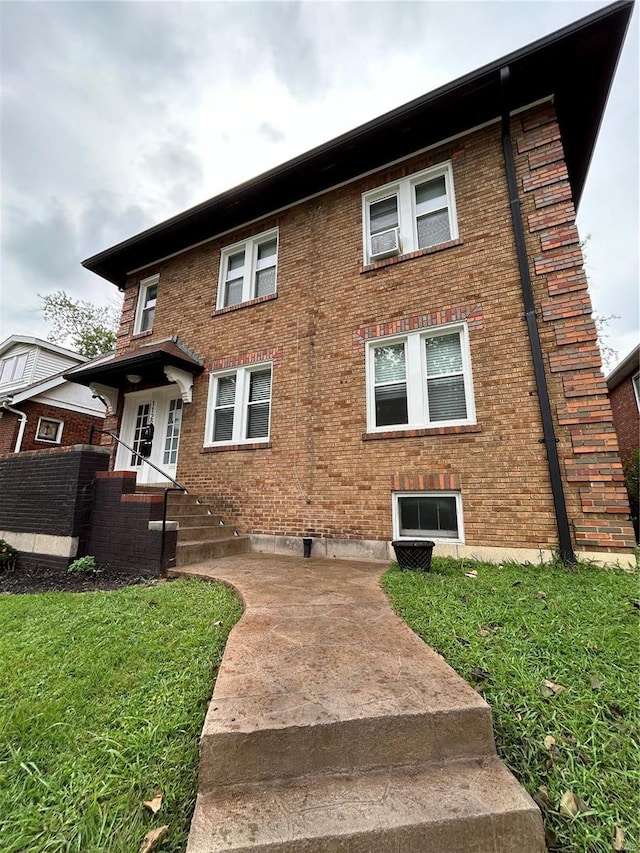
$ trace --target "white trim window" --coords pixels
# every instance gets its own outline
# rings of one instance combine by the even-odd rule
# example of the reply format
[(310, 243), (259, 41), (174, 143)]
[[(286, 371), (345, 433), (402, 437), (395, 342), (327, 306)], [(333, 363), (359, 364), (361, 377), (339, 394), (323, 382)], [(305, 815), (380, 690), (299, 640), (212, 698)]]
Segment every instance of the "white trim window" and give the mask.
[(134, 334), (152, 331), (154, 322), (157, 298), (159, 275), (157, 274), (141, 281), (139, 287), (139, 292)]
[(464, 542), (464, 534), (461, 496), (459, 492), (438, 491), (434, 492), (394, 493), (392, 506), (394, 539), (427, 539), (451, 544)]
[(381, 432), (471, 424), (476, 423), (467, 325), (441, 326), (436, 330), (418, 332), (370, 341), (367, 350), (367, 412), (368, 432)]
[(36, 432), (36, 440), (51, 443), (60, 444), (64, 423), (64, 421), (48, 418), (40, 417), (38, 422)]
[(447, 162), (363, 194), (363, 237), (365, 262), (369, 263), (382, 258), (400, 254), (404, 254), (438, 245), (457, 238), (458, 232), (452, 166)]
[(2, 362), (0, 368), (0, 385), (2, 385), (17, 381), (23, 378), (28, 358), (28, 353), (23, 353), (6, 358)]
[(632, 382), (635, 395), (636, 403), (639, 410), (640, 410), (640, 373), (636, 373), (632, 378)]
[(221, 257), (217, 304), (218, 309), (239, 305), (250, 300), (276, 293), (278, 242), (278, 230), (274, 229), (242, 242), (222, 249)]
[(272, 364), (262, 364), (248, 368), (239, 368), (235, 370), (214, 373), (210, 375), (209, 397), (205, 441), (205, 446), (262, 442), (269, 441), (270, 423)]

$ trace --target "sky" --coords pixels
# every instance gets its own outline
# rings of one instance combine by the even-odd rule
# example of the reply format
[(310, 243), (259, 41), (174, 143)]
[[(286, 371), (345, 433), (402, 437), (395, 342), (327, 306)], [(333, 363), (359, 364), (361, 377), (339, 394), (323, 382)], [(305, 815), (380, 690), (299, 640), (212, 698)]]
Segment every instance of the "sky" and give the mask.
[[(607, 4), (562, 0), (550, 2), (305, 2), (11, 2), (0, 0), (0, 196), (0, 341), (13, 333), (47, 337), (39, 297), (64, 289), (71, 297), (105, 305), (118, 300), (118, 289), (80, 266), (82, 260), (385, 112), (527, 44)], [(578, 213), (595, 313), (608, 318), (606, 343), (624, 357), (638, 341), (639, 130), (638, 13), (635, 8)]]

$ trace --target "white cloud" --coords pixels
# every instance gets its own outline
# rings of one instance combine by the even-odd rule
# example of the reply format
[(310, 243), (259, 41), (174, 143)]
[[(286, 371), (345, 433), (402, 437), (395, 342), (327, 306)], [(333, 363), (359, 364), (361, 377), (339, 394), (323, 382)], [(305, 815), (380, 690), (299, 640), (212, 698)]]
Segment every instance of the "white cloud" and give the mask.
[[(0, 3), (2, 94), (2, 337), (13, 332), (45, 334), (37, 315), (37, 294), (59, 289), (100, 302), (110, 298), (115, 289), (79, 267), (81, 260), (166, 218), (579, 18), (604, 4), (589, 2), (491, 2), (189, 3), (104, 2), (8, 3)], [(593, 235), (587, 248), (598, 313), (621, 315), (609, 325), (613, 342), (623, 355), (637, 331), (638, 135), (638, 27), (635, 13), (582, 202), (579, 226)]]

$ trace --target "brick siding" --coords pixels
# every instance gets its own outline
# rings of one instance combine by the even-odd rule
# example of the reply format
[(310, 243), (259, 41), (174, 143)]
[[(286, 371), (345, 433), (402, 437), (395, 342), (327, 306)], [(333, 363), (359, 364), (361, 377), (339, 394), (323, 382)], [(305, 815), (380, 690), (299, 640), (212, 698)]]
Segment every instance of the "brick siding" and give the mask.
[[(146, 269), (128, 280), (117, 347), (120, 353), (141, 344), (132, 334), (140, 279), (160, 273), (153, 340), (177, 334), (206, 360), (207, 367), (250, 363), (252, 352), (274, 352), (270, 442), (252, 449), (220, 448), (215, 454), (203, 451), (209, 372), (195, 378), (192, 404), (185, 406), (177, 476), (193, 492), (208, 495), (233, 524), (250, 533), (386, 540), (392, 539), (391, 495), (395, 483), (418, 482), (425, 472), (435, 472), (461, 489), (467, 544), (473, 546), (556, 548), (557, 531), (523, 304), (501, 147), (500, 126), (496, 124), (383, 170)], [(577, 547), (611, 551), (632, 545), (632, 532), (620, 497), (619, 466), (609, 404), (600, 373), (600, 359), (559, 131), (552, 107), (544, 105), (512, 120), (527, 245), (569, 511)], [(369, 336), (426, 327), (455, 319), (467, 319), (478, 427), (452, 430), (412, 430), (367, 441), (364, 343)], [(453, 164), (459, 238), (441, 249), (362, 266), (362, 193), (447, 160)], [(221, 248), (278, 226), (278, 297), (237, 310), (215, 311)], [(122, 400), (108, 428), (118, 425)]]
[(618, 439), (623, 465), (628, 460), (631, 454), (640, 445), (640, 415), (632, 381), (631, 375), (617, 385), (610, 393), (611, 405), (613, 413), (613, 420)]
[[(66, 447), (86, 443), (91, 425), (102, 428), (105, 419), (38, 402), (26, 401), (14, 407), (27, 415), (27, 421), (21, 445), (21, 451), (43, 450), (52, 447)], [(20, 420), (18, 416), (10, 412), (4, 411), (0, 423), (0, 456), (13, 454), (17, 438)], [(36, 439), (39, 418), (48, 418), (64, 422), (60, 445)]]

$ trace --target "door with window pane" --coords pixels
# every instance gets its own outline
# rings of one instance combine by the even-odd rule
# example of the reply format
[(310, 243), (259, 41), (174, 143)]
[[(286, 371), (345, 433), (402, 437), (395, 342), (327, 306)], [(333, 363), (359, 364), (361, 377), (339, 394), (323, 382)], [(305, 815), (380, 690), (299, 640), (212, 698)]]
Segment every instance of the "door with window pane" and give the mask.
[(137, 482), (170, 485), (170, 481), (159, 472), (162, 471), (175, 479), (178, 458), (183, 407), (183, 402), (174, 385), (163, 388), (126, 394), (120, 436), (125, 443), (137, 453), (150, 451), (146, 458), (161, 471), (156, 470), (131, 451), (119, 446), (116, 457), (116, 470), (132, 470), (136, 472)]

